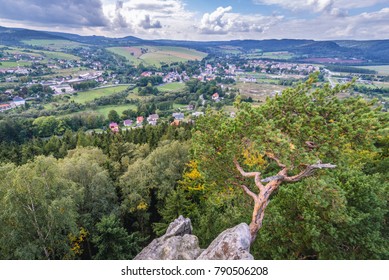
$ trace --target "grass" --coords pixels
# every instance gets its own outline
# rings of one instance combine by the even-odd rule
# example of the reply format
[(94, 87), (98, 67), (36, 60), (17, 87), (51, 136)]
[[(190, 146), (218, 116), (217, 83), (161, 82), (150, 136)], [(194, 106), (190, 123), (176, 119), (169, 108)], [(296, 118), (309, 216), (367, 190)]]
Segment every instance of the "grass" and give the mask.
[(185, 108), (189, 105), (185, 104), (174, 103), (173, 105), (173, 109), (179, 109), (177, 108), (185, 109), (187, 109)]
[(83, 44), (67, 40), (41, 40), (37, 39), (39, 40), (27, 40), (21, 41), (24, 43), (28, 45), (30, 45), (42, 47), (53, 50), (69, 49), (73, 49), (81, 46), (85, 44)]
[(252, 59), (278, 59), (285, 60), (293, 58), (295, 56), (291, 53), (285, 52), (262, 52), (264, 53), (259, 52), (257, 53), (251, 53), (244, 55), (245, 58)]
[(175, 82), (174, 83), (170, 83), (166, 84), (163, 85), (158, 87), (158, 90), (162, 92), (165, 92), (176, 91), (184, 89), (185, 85), (185, 83)]
[[(164, 63), (185, 62), (191, 60), (200, 60), (207, 56), (207, 54), (196, 50), (187, 48), (179, 47), (170, 47), (162, 46), (158, 47), (150, 46), (138, 46), (136, 47), (119, 47), (107, 48), (107, 50), (119, 55), (126, 57), (129, 62), (135, 65), (142, 63), (146, 65), (150, 65), (159, 66)], [(142, 54), (140, 48), (147, 49), (147, 53)]]
[(126, 85), (121, 85), (117, 86), (110, 87), (95, 89), (82, 92), (78, 92), (78, 94), (74, 96), (72, 96), (70, 100), (73, 100), (74, 102), (84, 104), (88, 102), (92, 101), (97, 98), (99, 98), (105, 96), (109, 96), (115, 93), (118, 93), (127, 89), (129, 87)]
[(12, 48), (5, 51), (6, 52), (12, 54), (22, 54), (37, 57), (42, 57), (43, 55), (37, 52), (31, 51), (33, 50), (28, 50), (20, 48)]
[(71, 60), (80, 60), (81, 58), (77, 56), (70, 54), (62, 52), (46, 51), (41, 51), (39, 52), (43, 53), (46, 58), (53, 59)]
[(30, 66), (31, 64), (31, 62), (25, 61), (19, 61), (15, 62), (11, 61), (1, 61), (0, 64), (0, 69), (9, 68), (15, 68), (19, 66), (22, 67)]
[(138, 65), (143, 62), (143, 61), (136, 56), (131, 54), (131, 49), (126, 47), (110, 47), (112, 48), (107, 48), (107, 50), (115, 54), (125, 57), (130, 63), (134, 65)]
[[(132, 104), (125, 104), (123, 105), (109, 105), (96, 107), (98, 108), (94, 110), (88, 109), (87, 109), (83, 111), (80, 111), (62, 115), (60, 115), (61, 118), (68, 117), (79, 114), (83, 113), (92, 112), (96, 112), (102, 115), (106, 118), (107, 118), (110, 111), (112, 110), (116, 110), (120, 116), (125, 110), (130, 109), (136, 110), (137, 109), (136, 105)], [(47, 104), (46, 106), (45, 104), (45, 110), (47, 106), (49, 110), (54, 108), (50, 108), (51, 104)]]
[(132, 104), (126, 104), (124, 105), (111, 105), (98, 107), (95, 111), (100, 113), (103, 115), (107, 118), (110, 111), (113, 110), (117, 111), (119, 115), (120, 116), (123, 112), (124, 111), (130, 109), (135, 110), (137, 109), (136, 105)]
[(23, 54), (32, 56), (37, 57), (44, 57), (50, 59), (55, 59), (74, 60), (80, 60), (80, 57), (70, 54), (64, 52), (56, 51), (51, 51), (35, 50), (31, 50), (24, 48), (13, 48), (4, 51), (13, 54)]
[(389, 65), (379, 65), (377, 66), (361, 66), (357, 68), (361, 68), (366, 69), (377, 71), (379, 75), (389, 75)]
[(133, 100), (140, 100), (146, 102), (154, 96), (149, 95), (147, 96), (139, 96), (139, 88), (137, 87), (135, 88), (129, 92), (128, 96), (127, 97), (128, 100), (132, 99)]

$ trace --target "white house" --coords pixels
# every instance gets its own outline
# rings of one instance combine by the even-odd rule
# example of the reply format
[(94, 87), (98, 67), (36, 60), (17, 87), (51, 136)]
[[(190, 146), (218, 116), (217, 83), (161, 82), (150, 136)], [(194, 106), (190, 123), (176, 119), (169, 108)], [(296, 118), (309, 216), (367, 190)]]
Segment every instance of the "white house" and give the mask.
[(16, 106), (21, 106), (25, 105), (25, 100), (22, 98), (18, 96), (17, 96), (13, 98), (13, 102), (15, 105)]

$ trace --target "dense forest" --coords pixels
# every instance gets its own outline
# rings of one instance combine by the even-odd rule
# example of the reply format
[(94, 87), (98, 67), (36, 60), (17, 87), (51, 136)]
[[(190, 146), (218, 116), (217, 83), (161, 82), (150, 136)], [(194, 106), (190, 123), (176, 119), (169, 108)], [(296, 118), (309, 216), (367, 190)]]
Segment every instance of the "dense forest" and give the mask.
[[(131, 259), (154, 238), (164, 233), (169, 223), (180, 215), (190, 218), (202, 247), (207, 246), (220, 232), (241, 222), (250, 223), (253, 233), (251, 252), (257, 259), (389, 259), (388, 199), (389, 141), (388, 114), (381, 111), (374, 100), (369, 102), (361, 98), (338, 99), (338, 93), (349, 90), (351, 85), (317, 87), (313, 75), (307, 81), (266, 100), (261, 106), (255, 107), (237, 97), (234, 105), (237, 110), (236, 118), (232, 118), (224, 112), (210, 109), (194, 123), (173, 126), (166, 123), (118, 132), (87, 133), (81, 130), (73, 131), (58, 123), (52, 126), (64, 130), (38, 133), (35, 129), (44, 125), (17, 118), (0, 122), (0, 259)], [(266, 200), (258, 202), (262, 195)]]

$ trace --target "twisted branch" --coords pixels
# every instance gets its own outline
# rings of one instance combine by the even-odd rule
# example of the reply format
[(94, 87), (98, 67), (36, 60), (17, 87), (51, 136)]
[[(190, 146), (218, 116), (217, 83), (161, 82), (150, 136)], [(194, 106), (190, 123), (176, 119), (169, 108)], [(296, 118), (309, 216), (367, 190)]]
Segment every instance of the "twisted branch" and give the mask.
[(233, 161), (236, 167), (243, 177), (254, 177), (255, 183), (258, 188), (261, 194), (262, 193), (265, 191), (265, 187), (264, 186), (261, 182), (260, 175), (262, 174), (259, 172), (245, 172), (236, 159), (235, 157), (233, 160)]

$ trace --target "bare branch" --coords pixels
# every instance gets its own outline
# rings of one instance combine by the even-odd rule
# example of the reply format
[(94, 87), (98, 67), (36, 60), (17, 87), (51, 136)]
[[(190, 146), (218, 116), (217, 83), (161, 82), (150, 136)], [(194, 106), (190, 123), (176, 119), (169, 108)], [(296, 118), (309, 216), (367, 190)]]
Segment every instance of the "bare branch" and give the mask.
[(257, 195), (250, 190), (249, 189), (248, 187), (244, 185), (240, 185), (240, 186), (246, 193), (247, 194), (252, 197), (254, 201), (257, 201), (258, 199)]
[(284, 170), (286, 167), (287, 166), (281, 163), (281, 162), (274, 154), (270, 153), (266, 153), (266, 156), (275, 161), (279, 167), (283, 168)]
[(336, 168), (336, 165), (330, 164), (323, 164), (319, 163), (317, 164), (309, 165), (302, 171), (298, 174), (293, 176), (285, 176), (283, 180), (283, 181), (288, 182), (296, 182), (301, 180), (301, 179), (305, 177), (312, 176), (314, 173), (316, 169), (331, 168), (331, 169)]
[(258, 188), (259, 189), (261, 193), (263, 193), (265, 189), (262, 183), (261, 182), (260, 175), (262, 174), (259, 172), (245, 172), (236, 159), (234, 158), (233, 160), (236, 167), (243, 177), (254, 177), (255, 179), (255, 183)]
[(280, 175), (276, 175), (274, 176), (268, 177), (261, 180), (262, 183), (266, 183), (274, 180), (283, 180), (285, 176)]

